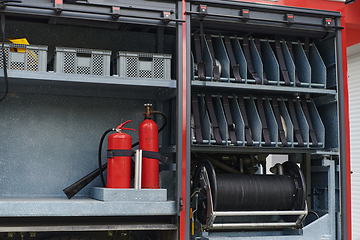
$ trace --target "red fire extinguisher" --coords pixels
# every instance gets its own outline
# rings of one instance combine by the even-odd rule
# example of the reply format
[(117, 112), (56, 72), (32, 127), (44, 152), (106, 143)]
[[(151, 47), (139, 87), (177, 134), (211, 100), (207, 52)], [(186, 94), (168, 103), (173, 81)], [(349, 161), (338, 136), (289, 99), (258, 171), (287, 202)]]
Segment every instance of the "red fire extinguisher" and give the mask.
[(131, 166), (132, 144), (132, 140), (131, 136), (123, 132), (123, 130), (136, 130), (129, 128), (124, 128), (124, 125), (132, 121), (128, 120), (120, 125), (116, 128), (117, 133), (111, 134), (108, 138), (108, 148), (107, 171), (107, 181), (106, 188), (130, 188), (131, 180)]
[[(139, 129), (139, 149), (145, 151), (158, 152), (159, 149), (158, 144), (158, 127), (156, 123), (151, 119), (151, 115), (152, 111), (150, 111), (151, 104), (145, 104), (146, 109), (145, 116), (145, 120), (140, 124)], [(158, 159), (143, 157), (142, 162), (142, 177), (141, 182), (142, 188), (146, 188), (157, 189), (159, 188), (159, 164)]]

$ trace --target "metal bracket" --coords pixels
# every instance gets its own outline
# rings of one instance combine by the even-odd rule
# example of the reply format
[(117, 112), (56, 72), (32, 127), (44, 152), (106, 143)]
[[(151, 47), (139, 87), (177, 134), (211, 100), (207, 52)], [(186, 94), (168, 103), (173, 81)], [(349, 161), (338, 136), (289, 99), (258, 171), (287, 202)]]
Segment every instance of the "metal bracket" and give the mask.
[(164, 24), (168, 24), (171, 20), (171, 12), (169, 11), (164, 11), (163, 13), (162, 11), (163, 22)]
[(286, 14), (285, 17), (285, 21), (289, 24), (293, 24), (294, 22), (294, 15), (292, 14)]
[(136, 150), (135, 155), (135, 171), (134, 184), (134, 188), (137, 189), (141, 189), (141, 184), (142, 166), (142, 150)]
[(111, 15), (114, 20), (117, 20), (120, 16), (120, 7), (112, 6)]
[(3, 10), (6, 8), (6, 3), (11, 2), (20, 2), (21, 4), (22, 0), (0, 0), (0, 9)]
[(207, 5), (200, 5), (199, 8), (199, 15), (202, 19), (203, 18), (208, 14), (207, 8)]
[(54, 10), (56, 15), (60, 15), (63, 10), (63, 0), (55, 0), (54, 3)]
[(184, 198), (180, 197), (179, 202), (180, 211), (184, 210), (183, 209), (183, 199)]
[(329, 28), (334, 26), (334, 21), (330, 18), (324, 18), (324, 26)]
[(250, 18), (250, 13), (249, 9), (242, 9), (241, 12), (242, 20), (244, 21), (248, 21)]

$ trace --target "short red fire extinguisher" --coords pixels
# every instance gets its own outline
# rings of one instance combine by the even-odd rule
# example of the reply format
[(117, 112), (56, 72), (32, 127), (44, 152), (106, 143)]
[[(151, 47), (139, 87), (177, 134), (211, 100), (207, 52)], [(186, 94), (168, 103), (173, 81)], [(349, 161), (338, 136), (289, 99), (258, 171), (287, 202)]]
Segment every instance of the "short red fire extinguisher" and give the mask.
[[(140, 124), (139, 129), (139, 148), (140, 150), (158, 153), (159, 148), (158, 145), (158, 127), (156, 123), (152, 120), (150, 116), (152, 112), (150, 110), (151, 104), (145, 104), (146, 109), (145, 116), (145, 120)], [(153, 158), (143, 157), (142, 162), (142, 171), (141, 184), (142, 188), (146, 188), (157, 189), (159, 188), (159, 164), (158, 159)]]
[(123, 130), (136, 130), (129, 128), (124, 128), (124, 125), (132, 121), (128, 120), (120, 125), (116, 128), (116, 133), (112, 134), (108, 137), (107, 166), (107, 181), (106, 188), (130, 188), (131, 180), (131, 157), (133, 153), (132, 150), (132, 140), (131, 136), (123, 132)]

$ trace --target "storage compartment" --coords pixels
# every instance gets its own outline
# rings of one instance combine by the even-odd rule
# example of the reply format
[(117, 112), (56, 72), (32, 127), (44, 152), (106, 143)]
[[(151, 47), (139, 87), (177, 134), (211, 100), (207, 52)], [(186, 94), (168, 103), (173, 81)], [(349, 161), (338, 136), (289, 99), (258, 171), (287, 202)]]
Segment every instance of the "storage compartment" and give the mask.
[[(335, 199), (341, 197), (335, 189), (339, 176), (336, 170), (340, 161), (338, 111), (341, 104), (336, 85), (339, 81), (336, 71), (338, 62), (335, 37), (339, 29), (323, 27), (324, 17), (322, 12), (306, 13), (292, 8), (270, 7), (250, 3), (236, 2), (208, 3), (192, 2), (189, 13), (191, 17), (191, 47), (189, 51), (191, 62), (191, 118), (192, 123), (191, 168), (191, 186), (190, 195), (192, 215), (191, 221), (192, 240), (207, 239), (211, 240), (230, 239), (319, 239), (327, 236), (336, 239), (335, 227), (339, 228), (334, 209), (339, 209), (339, 203)], [(285, 22), (288, 16), (294, 16), (296, 24)]]
[[(135, 82), (129, 77), (110, 76), (111, 55), (126, 49), (137, 51), (147, 50), (157, 52), (154, 41), (166, 52), (174, 52), (174, 38), (172, 29), (164, 35), (158, 34), (152, 32), (113, 30), (97, 26), (87, 27), (66, 25), (50, 25), (41, 23), (14, 21), (7, 21), (7, 34), (16, 36), (18, 31), (27, 36), (30, 42), (48, 43), (49, 51), (44, 52), (44, 72), (9, 71), (8, 76), (11, 87), (7, 96), (0, 104), (1, 120), (0, 160), (4, 163), (4, 171), (0, 204), (2, 219), (16, 217), (20, 222), (10, 226), (16, 225), (28, 230), (32, 218), (43, 219), (49, 218), (48, 223), (42, 224), (52, 231), (60, 227), (54, 222), (54, 218), (74, 218), (73, 222), (64, 224), (62, 229), (76, 231), (84, 228), (83, 224), (100, 217), (133, 218), (138, 215), (145, 219), (137, 224), (137, 230), (147, 227), (151, 230), (177, 230), (172, 218), (177, 215), (175, 191), (177, 182), (173, 147), (176, 143), (175, 112), (170, 106), (174, 103), (176, 83), (170, 76), (170, 54), (152, 54), (156, 62), (158, 56), (165, 66), (157, 67), (167, 76), (167, 80), (158, 78)], [(104, 201), (91, 198), (91, 189), (102, 186), (100, 178), (96, 178), (83, 188), (73, 198), (68, 199), (63, 190), (85, 176), (98, 168), (98, 150), (102, 135), (108, 128), (115, 128), (127, 120), (132, 120), (128, 127), (136, 129), (137, 132), (129, 132), (133, 144), (139, 141), (138, 131), (140, 123), (144, 120), (144, 104), (153, 103), (152, 110), (164, 112), (168, 119), (158, 115), (150, 115), (160, 128), (167, 120), (167, 124), (159, 135), (159, 151), (168, 158), (167, 164), (160, 163), (159, 176), (161, 198), (156, 198), (156, 191), (151, 191), (152, 200), (145, 194), (141, 202), (135, 202), (130, 199), (121, 200), (121, 196), (111, 200)], [(122, 229), (127, 230), (135, 225), (113, 225), (113, 219), (103, 223), (91, 223), (92, 228), (102, 232), (106, 227), (112, 230)], [(46, 56), (53, 57), (53, 71), (46, 72)], [(104, 139), (102, 151), (102, 162), (106, 163), (107, 135)], [(156, 223), (161, 221), (166, 216), (165, 225)], [(134, 188), (132, 175), (130, 192)], [(48, 34), (39, 34), (40, 29)], [(108, 170), (104, 170), (105, 181)], [(75, 47), (58, 47), (65, 45)], [(82, 217), (81, 221), (74, 219)], [(151, 220), (145, 218), (151, 216)], [(59, 32), (63, 33), (58, 37)]]
[[(0, 111), (8, 113), (1, 115), (0, 120), (2, 124), (0, 130), (0, 149), (2, 153), (0, 159), (4, 166), (0, 207), (2, 217), (21, 216), (74, 216), (139, 215), (168, 215), (175, 214), (174, 195), (166, 195), (166, 187), (173, 193), (174, 184), (173, 179), (171, 183), (160, 181), (164, 197), (159, 201), (149, 201), (145, 199), (132, 207), (123, 202), (115, 201), (98, 202), (90, 199), (92, 188), (102, 186), (99, 176), (83, 189), (71, 200), (67, 199), (63, 189), (98, 168), (98, 152), (99, 144), (102, 134), (108, 129), (116, 126), (128, 119), (133, 120), (127, 126), (137, 130), (143, 120), (144, 100), (90, 97), (12, 93), (0, 105)], [(106, 163), (107, 137), (103, 143), (102, 158)], [(138, 132), (127, 132), (133, 137), (133, 143), (138, 142)], [(163, 123), (163, 119), (157, 119), (160, 128)], [(161, 134), (169, 134), (168, 127)], [(169, 164), (172, 165), (173, 160), (170, 154)], [(168, 116), (169, 125), (172, 120), (171, 116)], [(163, 145), (162, 140), (158, 144)], [(141, 211), (142, 206), (146, 209)], [(104, 174), (106, 180), (106, 170)]]

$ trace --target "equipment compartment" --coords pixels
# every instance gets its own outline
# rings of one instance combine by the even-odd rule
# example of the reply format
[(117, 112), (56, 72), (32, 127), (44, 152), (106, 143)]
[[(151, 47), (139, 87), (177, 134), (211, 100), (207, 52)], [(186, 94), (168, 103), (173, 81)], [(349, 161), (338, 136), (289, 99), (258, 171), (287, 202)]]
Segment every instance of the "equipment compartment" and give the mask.
[[(333, 229), (337, 217), (334, 209), (339, 209), (335, 186), (339, 181), (338, 173), (334, 171), (340, 163), (337, 111), (340, 103), (336, 86), (339, 82), (339, 76), (335, 73), (338, 66), (336, 39), (339, 29), (322, 27), (323, 17), (321, 11), (311, 16), (286, 7), (271, 9), (251, 3), (236, 2), (208, 3), (193, 1), (188, 12), (191, 17), (191, 47), (189, 47), (190, 65), (192, 107), (191, 184), (190, 196), (191, 202), (191, 217), (189, 225), (192, 233), (191, 238), (195, 240), (248, 239), (319, 239), (327, 236), (331, 239), (337, 239)], [(285, 22), (284, 17), (292, 14), (302, 21), (295, 24)], [(229, 67), (231, 74), (226, 74)], [(326, 183), (329, 188), (324, 190)], [(209, 45), (209, 35), (212, 41)]]
[[(78, 231), (115, 231), (144, 230), (156, 232), (160, 239), (175, 239), (173, 232), (177, 230), (176, 221), (178, 200), (175, 196), (177, 185), (174, 150), (176, 130), (175, 125), (175, 113), (171, 107), (175, 102), (176, 90), (176, 75), (171, 73), (172, 63), (168, 60), (167, 65), (166, 79), (160, 79), (155, 76), (135, 82), (127, 77), (110, 76), (110, 60), (120, 51), (151, 51), (156, 56), (172, 56), (175, 51), (175, 28), (171, 23), (165, 31), (162, 22), (152, 26), (146, 31), (140, 31), (137, 24), (123, 23), (129, 27), (134, 26), (132, 31), (105, 28), (91, 21), (87, 22), (88, 26), (74, 26), (72, 22), (53, 24), (41, 23), (36, 20), (24, 22), (20, 19), (12, 20), (6, 20), (7, 36), (26, 36), (30, 43), (46, 43), (49, 49), (45, 56), (49, 59), (54, 58), (42, 72), (28, 73), (21, 71), (8, 71), (9, 92), (4, 100), (0, 103), (1, 121), (0, 159), (4, 168), (1, 186), (2, 191), (0, 195), (1, 221), (11, 218), (19, 219), (4, 227), (0, 227), (0, 231)], [(132, 120), (128, 127), (138, 130), (130, 133), (133, 144), (139, 141), (138, 125), (144, 120), (144, 104), (153, 104), (152, 110), (166, 113), (167, 120), (160, 116), (153, 117), (159, 128), (167, 121), (167, 124), (159, 135), (159, 152), (168, 158), (167, 164), (160, 164), (159, 180), (161, 189), (153, 189), (150, 194), (155, 197), (158, 191), (162, 198), (149, 198), (144, 190), (143, 201), (134, 201), (130, 198), (103, 201), (91, 198), (91, 189), (103, 186), (99, 177), (92, 181), (70, 200), (62, 190), (98, 168), (98, 152), (101, 135), (109, 128), (115, 128), (127, 120)], [(106, 163), (107, 135), (102, 148), (102, 162)], [(66, 59), (65, 54), (73, 55), (73, 66)], [(58, 224), (57, 219), (69, 219), (73, 219)], [(35, 217), (41, 224), (32, 223)], [(69, 71), (62, 71), (64, 63)], [(135, 188), (132, 177), (131, 188)], [(102, 222), (97, 222), (101, 218), (107, 219)], [(34, 0), (34, 9), (38, 9)], [(104, 170), (105, 179), (108, 170)], [(108, 49), (107, 51), (93, 49)], [(121, 224), (115, 224), (119, 219)], [(102, 11), (100, 5), (97, 10)], [(83, 66), (83, 70), (76, 69)], [(71, 46), (65, 48), (58, 46)], [(145, 232), (140, 236), (146, 236)]]

